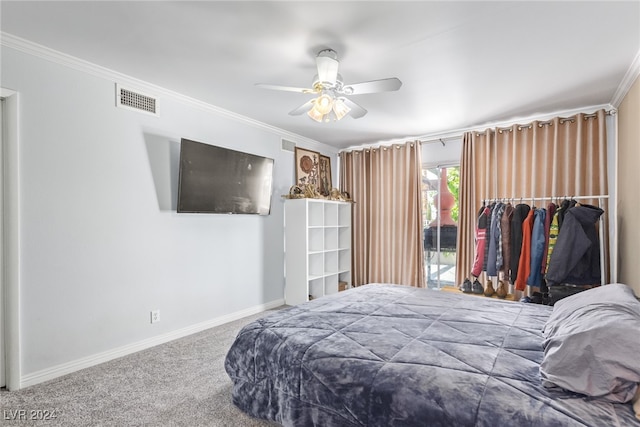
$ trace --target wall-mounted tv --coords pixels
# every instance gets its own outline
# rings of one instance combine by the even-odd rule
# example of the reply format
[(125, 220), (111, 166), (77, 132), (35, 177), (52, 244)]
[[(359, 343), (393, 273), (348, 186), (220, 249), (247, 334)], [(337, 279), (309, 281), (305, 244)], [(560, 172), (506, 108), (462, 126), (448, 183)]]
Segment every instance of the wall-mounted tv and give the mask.
[(248, 214), (266, 215), (270, 214), (274, 160), (268, 158), (194, 141), (181, 138), (177, 212), (182, 213)]

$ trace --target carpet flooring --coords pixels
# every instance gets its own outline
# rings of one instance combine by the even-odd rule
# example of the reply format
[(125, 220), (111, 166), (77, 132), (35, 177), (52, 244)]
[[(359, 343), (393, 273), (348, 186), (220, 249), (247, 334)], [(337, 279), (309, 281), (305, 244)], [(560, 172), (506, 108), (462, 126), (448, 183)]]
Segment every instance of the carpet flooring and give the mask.
[(278, 425), (273, 423), (253, 418), (243, 413), (232, 404), (231, 397), (231, 382), (224, 369), (224, 358), (233, 340), (243, 325), (272, 312), (268, 311), (216, 327), (167, 343), (17, 391), (0, 390), (0, 426), (63, 426), (67, 427), (108, 426), (190, 426), (228, 426), (257, 427)]

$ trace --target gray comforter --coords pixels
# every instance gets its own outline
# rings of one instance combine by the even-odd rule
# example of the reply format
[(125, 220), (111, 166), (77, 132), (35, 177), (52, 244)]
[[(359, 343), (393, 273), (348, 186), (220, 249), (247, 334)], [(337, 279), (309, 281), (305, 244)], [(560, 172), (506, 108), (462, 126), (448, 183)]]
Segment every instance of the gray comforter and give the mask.
[(539, 368), (543, 356), (541, 330), (553, 307), (503, 301), (487, 298), (395, 285), (371, 284), (279, 311), (244, 327), (227, 354), (225, 367), (233, 382), (233, 403), (252, 416), (291, 426), (623, 426), (638, 425), (630, 404), (616, 404), (587, 398), (558, 389), (542, 387)]

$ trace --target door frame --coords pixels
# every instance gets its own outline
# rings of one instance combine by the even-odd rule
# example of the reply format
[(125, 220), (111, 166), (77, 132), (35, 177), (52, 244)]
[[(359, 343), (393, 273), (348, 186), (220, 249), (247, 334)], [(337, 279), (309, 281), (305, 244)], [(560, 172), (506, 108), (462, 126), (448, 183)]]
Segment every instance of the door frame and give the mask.
[(18, 92), (0, 87), (0, 96), (4, 103), (2, 110), (3, 114), (1, 162), (0, 166), (3, 179), (1, 202), (2, 238), (1, 259), (2, 272), (0, 285), (2, 293), (3, 305), (0, 309), (4, 355), (5, 387), (10, 390), (16, 390), (21, 388), (20, 349), (20, 225), (19, 169), (18, 120)]

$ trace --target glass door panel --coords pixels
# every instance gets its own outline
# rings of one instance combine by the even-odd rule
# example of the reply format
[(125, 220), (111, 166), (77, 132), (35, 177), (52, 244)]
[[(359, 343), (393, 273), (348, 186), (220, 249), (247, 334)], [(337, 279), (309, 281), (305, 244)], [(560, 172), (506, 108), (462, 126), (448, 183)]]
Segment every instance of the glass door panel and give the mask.
[(455, 286), (458, 208), (459, 166), (439, 167), (433, 167), (423, 166), (422, 175), (423, 230), (424, 234), (425, 266), (426, 283), (429, 288), (439, 289), (444, 286)]

